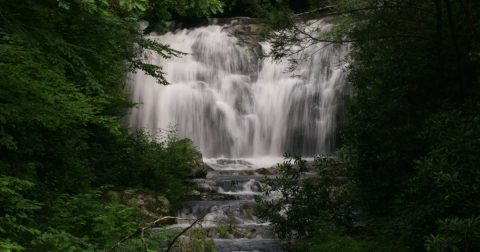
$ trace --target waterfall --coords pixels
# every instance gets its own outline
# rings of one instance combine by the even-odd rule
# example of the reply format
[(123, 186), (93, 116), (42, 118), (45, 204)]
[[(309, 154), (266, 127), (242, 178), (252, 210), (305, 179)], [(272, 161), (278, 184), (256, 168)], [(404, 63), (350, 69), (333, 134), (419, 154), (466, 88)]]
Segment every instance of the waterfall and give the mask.
[[(281, 156), (287, 149), (307, 156), (334, 151), (335, 142), (336, 114), (345, 94), (346, 80), (340, 63), (349, 48), (345, 46), (335, 46), (319, 43), (310, 47), (301, 54), (295, 56), (306, 59), (300, 62), (294, 76), (290, 73), (285, 73), (286, 63), (276, 64), (260, 57), (262, 53), (267, 53), (270, 46), (266, 43), (258, 43), (233, 36), (232, 23), (225, 25), (212, 25), (190, 29), (185, 29), (160, 35), (150, 35), (150, 37), (188, 54), (180, 58), (164, 59), (158, 55), (150, 55), (149, 61), (163, 67), (169, 86), (158, 85), (155, 80), (141, 72), (131, 75), (128, 89), (134, 102), (142, 103), (137, 110), (133, 108), (126, 121), (134, 127), (146, 127), (152, 132), (156, 132), (159, 128), (166, 129), (169, 124), (177, 126), (179, 138), (190, 138), (205, 157), (211, 158), (224, 156), (230, 158), (272, 156)], [(332, 30), (332, 25), (321, 22), (322, 30)]]
[[(285, 72), (289, 63), (274, 63), (260, 57), (270, 51), (269, 43), (259, 43), (239, 31), (243, 26), (234, 18), (223, 25), (216, 24), (157, 35), (150, 34), (150, 38), (189, 54), (181, 58), (163, 59), (160, 55), (150, 54), (147, 60), (162, 67), (170, 86), (158, 85), (155, 80), (141, 72), (131, 75), (128, 88), (134, 102), (142, 103), (125, 120), (134, 127), (147, 127), (152, 134), (160, 128), (165, 129), (170, 125), (176, 125), (179, 138), (190, 138), (203, 154), (205, 163), (210, 167), (205, 177), (191, 180), (197, 191), (185, 196), (176, 214), (181, 219), (168, 228), (183, 228), (190, 225), (190, 220), (206, 215), (203, 229), (207, 229), (208, 237), (214, 240), (217, 252), (244, 251), (283, 252), (287, 244), (273, 233), (268, 222), (263, 224), (254, 214), (254, 196), (260, 194), (261, 178), (277, 176), (278, 170), (271, 166), (282, 161), (280, 157), (287, 149), (306, 156), (334, 151), (338, 113), (347, 94), (343, 60), (348, 50), (348, 45), (336, 46), (320, 43), (312, 45), (300, 53), (291, 56), (300, 60), (295, 72)], [(238, 232), (222, 234), (217, 230), (218, 223), (236, 220)], [(322, 32), (331, 30), (333, 25), (317, 20)], [(271, 194), (269, 199), (276, 199), (282, 195)], [(314, 172), (302, 176), (317, 176)]]

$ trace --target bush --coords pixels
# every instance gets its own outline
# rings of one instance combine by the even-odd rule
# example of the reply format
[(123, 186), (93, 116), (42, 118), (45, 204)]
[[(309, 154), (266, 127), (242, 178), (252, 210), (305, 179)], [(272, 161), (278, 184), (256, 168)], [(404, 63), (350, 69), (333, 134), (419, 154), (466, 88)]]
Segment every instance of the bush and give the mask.
[[(328, 223), (332, 223), (350, 230), (352, 229), (353, 219), (353, 208), (352, 204), (356, 204), (349, 195), (352, 191), (349, 188), (347, 181), (339, 176), (344, 171), (343, 164), (333, 158), (326, 156), (316, 156), (314, 160), (313, 169), (318, 172), (319, 177), (304, 177), (309, 170), (307, 166), (307, 161), (301, 159), (301, 156), (287, 152), (285, 155), (286, 161), (282, 164), (278, 166), (280, 170), (280, 175), (273, 179), (265, 177), (262, 181), (264, 185), (260, 188), (264, 196), (255, 198), (257, 204), (255, 210), (257, 216), (261, 219), (270, 221), (276, 234), (283, 238), (295, 238), (304, 237), (309, 234), (309, 230), (313, 228), (319, 219)], [(282, 194), (269, 199), (269, 196), (274, 196), (278, 193)]]
[(391, 244), (388, 246), (382, 245), (377, 242), (357, 239), (345, 234), (343, 230), (327, 223), (317, 223), (315, 230), (311, 232), (311, 237), (302, 240), (298, 243), (293, 245), (291, 249), (292, 252), (387, 252), (400, 251)]
[[(101, 204), (101, 196), (104, 189), (92, 190), (82, 194), (70, 195), (65, 194), (47, 205), (42, 205), (35, 201), (26, 199), (23, 194), (35, 186), (30, 182), (15, 178), (2, 176), (0, 180), (0, 231), (3, 235), (0, 239), (0, 251), (16, 251), (33, 250), (58, 252), (69, 251), (104, 251), (128, 234), (136, 231), (143, 223), (143, 215), (134, 208), (119, 204)], [(151, 249), (163, 249), (162, 241), (171, 239), (170, 235), (157, 234), (153, 235), (145, 234), (145, 241)], [(122, 245), (115, 251), (125, 251), (142, 250), (145, 246), (140, 237), (134, 237)]]
[(25, 240), (19, 239), (17, 237), (31, 237), (39, 234), (41, 232), (36, 228), (34, 228), (34, 223), (31, 217), (35, 210), (41, 209), (41, 204), (33, 200), (29, 200), (24, 198), (20, 193), (33, 188), (33, 183), (12, 177), (0, 176), (0, 233), (3, 235), (0, 238), (0, 247), (1, 251), (24, 250), (24, 244)]
[(194, 156), (194, 149), (187, 143), (177, 143), (176, 131), (172, 129), (164, 131), (160, 130), (156, 135), (151, 135), (147, 133), (145, 129), (128, 129), (124, 128), (120, 136), (106, 133), (104, 134), (99, 133), (95, 139), (91, 139), (91, 147), (88, 151), (86, 158), (88, 158), (88, 165), (94, 172), (96, 178), (94, 184), (98, 186), (110, 184), (124, 188), (144, 188), (163, 195), (175, 206), (178, 201), (180, 196), (191, 190), (184, 181), (191, 175)]
[(416, 175), (408, 181), (408, 186), (405, 192), (396, 199), (393, 211), (394, 217), (389, 227), (393, 230), (402, 230), (391, 233), (402, 239), (421, 248), (422, 244), (433, 251), (480, 251), (480, 217), (478, 213), (480, 202), (480, 172), (478, 168), (480, 164), (480, 117), (478, 111), (480, 111), (480, 104), (476, 103), (465, 104), (462, 111), (447, 109), (428, 118), (420, 137), (429, 144), (430, 153), (422, 159), (416, 161)]

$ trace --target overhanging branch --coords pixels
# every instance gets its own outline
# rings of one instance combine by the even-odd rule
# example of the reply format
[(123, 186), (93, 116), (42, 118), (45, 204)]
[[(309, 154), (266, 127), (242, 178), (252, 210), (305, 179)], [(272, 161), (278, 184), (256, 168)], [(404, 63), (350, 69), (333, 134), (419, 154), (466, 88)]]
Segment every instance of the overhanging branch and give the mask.
[[(345, 11), (329, 13), (324, 15), (319, 16), (319, 18), (321, 18), (331, 16), (335, 16), (357, 12), (364, 11), (382, 9), (411, 9), (421, 11), (435, 16), (438, 15), (434, 12), (421, 8), (414, 6), (376, 6), (374, 7), (369, 7), (356, 9)], [(323, 7), (309, 11), (292, 15), (292, 17), (297, 17), (328, 9), (334, 9), (332, 8), (336, 6), (325, 6), (327, 7)]]

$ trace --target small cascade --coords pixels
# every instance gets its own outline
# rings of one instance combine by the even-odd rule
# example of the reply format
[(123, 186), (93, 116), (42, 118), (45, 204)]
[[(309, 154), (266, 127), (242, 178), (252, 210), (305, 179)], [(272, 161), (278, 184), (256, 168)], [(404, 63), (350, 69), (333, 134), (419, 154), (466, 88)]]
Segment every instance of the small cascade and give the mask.
[[(176, 216), (181, 218), (173, 228), (177, 227), (179, 228), (186, 227), (191, 224), (191, 220), (199, 218), (205, 215), (203, 229), (208, 233), (208, 237), (214, 239), (217, 251), (221, 252), (234, 251), (265, 251), (278, 252), (285, 251), (285, 247), (286, 243), (278, 239), (271, 231), (268, 223), (261, 222), (254, 214), (254, 206), (255, 202), (253, 196), (259, 194), (260, 184), (258, 180), (266, 175), (261, 175), (257, 172), (267, 170), (275, 174), (275, 168), (261, 168), (257, 165), (244, 160), (230, 160), (230, 162), (226, 162), (222, 159), (210, 159), (208, 165), (214, 168), (208, 172), (206, 179), (193, 179), (192, 182), (200, 193), (201, 195), (187, 196), (185, 201), (181, 203)], [(234, 230), (223, 234), (216, 228), (223, 224), (227, 225), (233, 222), (237, 223)], [(229, 165), (234, 165), (233, 169)], [(219, 176), (220, 172), (224, 174)]]
[[(243, 159), (232, 159), (227, 162), (223, 159), (207, 159), (206, 164), (211, 168), (204, 179), (193, 179), (191, 180), (200, 194), (186, 196), (184, 201), (180, 205), (176, 216), (182, 218), (176, 222), (178, 223), (168, 228), (184, 228), (189, 226), (194, 220), (205, 216), (202, 225), (203, 230), (208, 233), (208, 237), (214, 239), (218, 252), (237, 251), (246, 251), (279, 252), (286, 251), (286, 242), (281, 240), (271, 231), (269, 223), (261, 222), (254, 214), (254, 196), (259, 194), (260, 188), (260, 179), (266, 176), (271, 178), (277, 176), (278, 169), (273, 162), (268, 165), (264, 162), (252, 163)], [(237, 223), (234, 230), (222, 235), (217, 228), (222, 224), (227, 225), (233, 222)], [(269, 199), (276, 200), (280, 195), (272, 194)], [(301, 177), (315, 176), (315, 173), (307, 173)]]

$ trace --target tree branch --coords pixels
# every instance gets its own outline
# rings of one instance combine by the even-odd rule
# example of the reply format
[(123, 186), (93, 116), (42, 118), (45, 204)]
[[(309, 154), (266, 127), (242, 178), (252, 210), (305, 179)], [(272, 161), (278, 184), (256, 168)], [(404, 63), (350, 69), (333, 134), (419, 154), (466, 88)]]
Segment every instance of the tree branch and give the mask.
[(341, 44), (344, 43), (348, 43), (361, 42), (368, 41), (385, 39), (396, 38), (418, 38), (435, 42), (437, 41), (434, 39), (418, 35), (410, 34), (392, 34), (394, 35), (389, 35), (378, 37), (368, 38), (364, 39), (350, 40), (330, 40), (320, 39), (314, 38), (315, 41), (320, 42), (325, 42)]
[(137, 231), (127, 236), (118, 242), (105, 252), (111, 252), (114, 248), (118, 246), (125, 241), (132, 237), (138, 233), (139, 233), (142, 228), (138, 228), (140, 229), (137, 229)]
[(329, 9), (334, 9), (332, 8), (336, 6), (331, 5), (333, 6), (328, 6), (322, 7), (312, 10), (305, 12), (300, 13), (292, 15), (294, 17), (310, 14), (315, 12)]
[[(352, 13), (362, 11), (374, 10), (381, 9), (412, 9), (417, 10), (431, 14), (435, 16), (437, 15), (437, 14), (431, 11), (417, 7), (413, 6), (377, 6), (373, 7), (369, 7), (357, 9), (350, 10), (346, 11), (329, 13), (321, 16), (320, 18), (331, 16), (335, 16), (339, 15)], [(294, 15), (297, 16), (301, 14), (299, 14)]]
[(208, 214), (225, 208), (229, 208), (232, 206), (239, 205), (237, 204), (233, 204), (235, 205), (230, 205), (220, 208), (210, 211), (206, 213), (200, 218), (193, 222), (190, 226), (186, 228), (174, 238), (169, 246), (166, 251), (166, 252), (170, 251), (170, 250), (173, 246), (175, 242), (178, 238), (179, 237), (188, 230), (195, 225), (200, 221), (204, 219)]
[(138, 228), (137, 231), (127, 236), (115, 244), (109, 249), (105, 252), (111, 252), (114, 248), (118, 246), (122, 243), (129, 239), (135, 235), (139, 233), (143, 233), (145, 229), (151, 228), (150, 227), (158, 222), (163, 220), (168, 219), (177, 218), (175, 217), (167, 216), (159, 219), (158, 219), (150, 224), (150, 225), (144, 228)]
[[(178, 238), (179, 237), (188, 230), (199, 222), (200, 219), (198, 219), (194, 221), (191, 225), (186, 228), (176, 236), (175, 237), (170, 244), (166, 251), (166, 252), (170, 251), (170, 250), (173, 246)], [(204, 217), (203, 215), (202, 219)]]
[(430, 38), (418, 35), (412, 34), (403, 34), (389, 35), (385, 36), (359, 40), (328, 40), (320, 39), (316, 37), (314, 37), (310, 34), (307, 32), (303, 30), (298, 28), (298, 27), (293, 20), (290, 20), (293, 29), (302, 34), (306, 36), (310, 39), (317, 42), (337, 43), (338, 44), (346, 43), (359, 42), (375, 40), (390, 38), (403, 37), (411, 37), (418, 38), (431, 41), (434, 42), (438, 42), (437, 40)]
[(144, 230), (146, 230), (142, 228), (141, 233), (141, 238), (143, 243), (144, 243), (147, 250), (148, 252), (148, 246), (144, 239)]
[[(115, 248), (124, 242), (137, 234), (141, 233), (141, 238), (143, 242), (147, 247), (148, 249), (148, 245), (145, 243), (144, 236), (143, 237), (145, 230), (146, 230), (150, 228), (155, 224), (161, 221), (168, 219), (185, 219), (187, 218), (182, 218), (170, 216), (166, 216), (156, 220), (148, 225), (147, 227), (141, 228), (143, 227), (138, 228), (135, 232), (127, 236), (112, 246), (110, 249), (106, 250), (106, 252), (111, 252)], [(185, 229), (178, 235), (176, 236), (166, 251), (168, 252), (174, 244), (178, 237), (184, 233), (189, 229), (199, 222), (203, 220), (208, 214), (225, 208), (229, 208), (239, 204), (232, 204), (234, 205), (230, 205), (219, 208), (208, 212), (198, 219), (195, 219), (194, 223)]]

